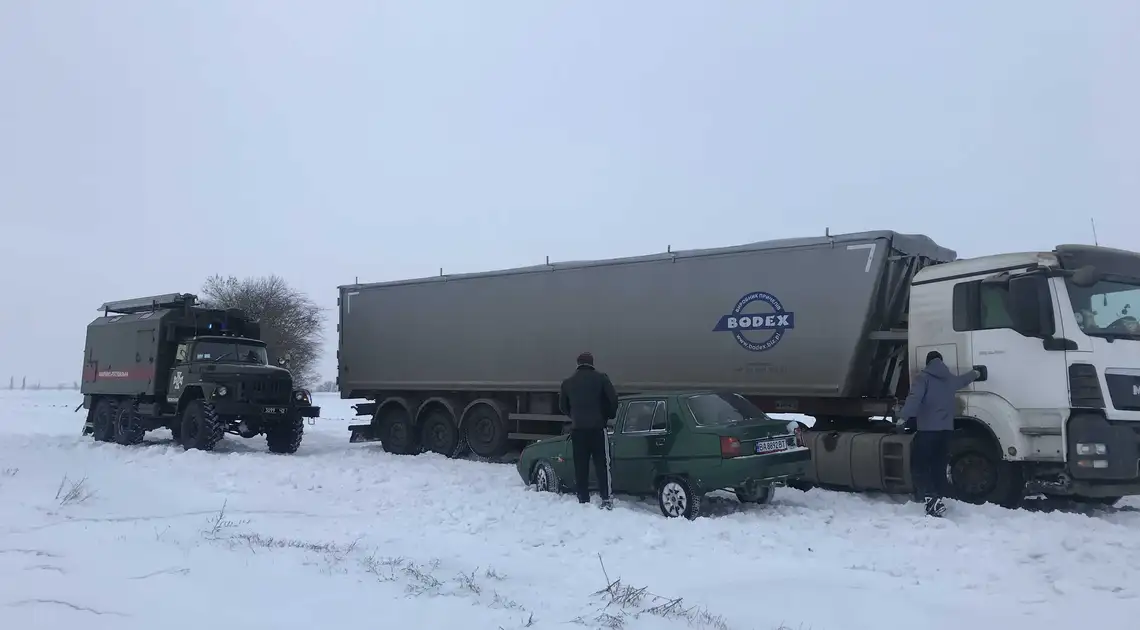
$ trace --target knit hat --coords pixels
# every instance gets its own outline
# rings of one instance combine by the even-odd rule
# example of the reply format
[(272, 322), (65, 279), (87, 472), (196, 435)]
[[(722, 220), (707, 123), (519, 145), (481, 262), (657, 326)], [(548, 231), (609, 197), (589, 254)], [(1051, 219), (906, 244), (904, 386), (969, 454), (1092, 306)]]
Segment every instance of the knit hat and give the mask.
[(593, 366), (594, 362), (594, 358), (591, 352), (584, 352), (579, 354), (577, 358), (577, 365), (586, 365)]
[(926, 365), (928, 365), (935, 360), (942, 360), (943, 356), (939, 352), (935, 351), (932, 351), (927, 354), (926, 359)]

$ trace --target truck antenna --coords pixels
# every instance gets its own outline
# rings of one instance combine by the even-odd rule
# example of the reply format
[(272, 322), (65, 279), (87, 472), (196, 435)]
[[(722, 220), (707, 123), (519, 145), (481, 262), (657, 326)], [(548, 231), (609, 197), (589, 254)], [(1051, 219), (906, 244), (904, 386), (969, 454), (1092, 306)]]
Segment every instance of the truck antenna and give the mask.
[(1095, 224), (1095, 218), (1090, 218), (1090, 222), (1092, 229), (1094, 241), (1094, 245), (1099, 246), (1099, 244)]

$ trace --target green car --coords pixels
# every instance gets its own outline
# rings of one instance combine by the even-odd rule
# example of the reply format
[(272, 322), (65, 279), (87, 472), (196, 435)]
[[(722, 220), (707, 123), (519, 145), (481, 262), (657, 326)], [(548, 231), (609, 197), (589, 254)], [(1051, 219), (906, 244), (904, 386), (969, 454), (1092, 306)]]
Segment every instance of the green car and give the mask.
[[(697, 518), (704, 494), (723, 489), (734, 491), (741, 502), (769, 503), (775, 484), (802, 477), (809, 468), (811, 456), (801, 434), (798, 423), (772, 419), (739, 394), (700, 391), (677, 393), (621, 396), (614, 424), (608, 429), (613, 493), (640, 496), (657, 496), (661, 512), (668, 517)], [(524, 449), (516, 466), (521, 478), (541, 492), (573, 492), (575, 480), (570, 435), (562, 435), (530, 444)], [(590, 487), (597, 488), (596, 475), (590, 466)]]

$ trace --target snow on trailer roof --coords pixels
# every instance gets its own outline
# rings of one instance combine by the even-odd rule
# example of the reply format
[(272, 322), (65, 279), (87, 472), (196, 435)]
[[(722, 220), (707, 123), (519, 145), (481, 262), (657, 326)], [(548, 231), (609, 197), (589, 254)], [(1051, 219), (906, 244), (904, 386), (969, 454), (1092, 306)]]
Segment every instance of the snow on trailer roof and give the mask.
[(501, 276), (567, 269), (582, 268), (684, 258), (693, 258), (738, 253), (857, 243), (886, 239), (890, 241), (892, 248), (906, 255), (927, 257), (940, 262), (950, 262), (957, 259), (957, 252), (941, 246), (928, 236), (919, 234), (905, 234), (887, 230), (854, 233), (770, 240), (725, 247), (670, 251), (644, 255), (603, 259), (567, 261), (496, 270), (388, 281), (350, 284), (338, 286), (338, 290), (380, 287)]

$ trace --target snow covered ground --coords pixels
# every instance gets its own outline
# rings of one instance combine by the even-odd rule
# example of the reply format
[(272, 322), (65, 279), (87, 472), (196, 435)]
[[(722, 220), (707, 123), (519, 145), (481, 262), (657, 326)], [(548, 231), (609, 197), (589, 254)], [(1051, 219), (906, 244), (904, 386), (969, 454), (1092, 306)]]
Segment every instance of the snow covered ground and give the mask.
[[(76, 392), (0, 392), (0, 396), (0, 628), (146, 629), (219, 628), (545, 628), (727, 628), (844, 630), (1134, 627), (1140, 618), (1140, 512), (1134, 499), (1125, 510), (1093, 515), (1017, 511), (953, 504), (946, 519), (927, 519), (916, 505), (860, 495), (781, 489), (773, 506), (742, 508), (729, 497), (713, 503), (713, 516), (692, 522), (664, 519), (652, 503), (623, 500), (612, 513), (577, 505), (574, 499), (526, 492), (513, 466), (385, 454), (376, 444), (348, 445), (349, 402), (322, 395), (323, 414), (295, 456), (270, 456), (262, 439), (227, 438), (214, 453), (184, 452), (158, 431), (140, 448), (95, 443), (81, 436)], [(633, 588), (599, 595), (609, 580)]]

